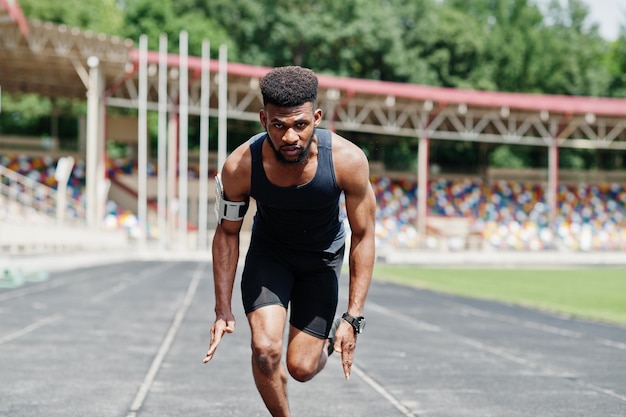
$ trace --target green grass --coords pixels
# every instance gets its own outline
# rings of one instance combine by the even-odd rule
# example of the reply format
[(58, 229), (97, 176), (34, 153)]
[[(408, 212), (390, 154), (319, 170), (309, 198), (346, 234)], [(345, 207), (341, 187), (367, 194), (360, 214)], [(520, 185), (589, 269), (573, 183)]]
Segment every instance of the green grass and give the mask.
[(593, 268), (538, 270), (540, 269), (455, 269), (451, 268), (429, 269), (413, 266), (383, 265), (375, 266), (374, 278), (412, 286), (431, 289), (459, 295), (507, 302), (551, 311), (588, 319), (626, 324), (626, 269)]

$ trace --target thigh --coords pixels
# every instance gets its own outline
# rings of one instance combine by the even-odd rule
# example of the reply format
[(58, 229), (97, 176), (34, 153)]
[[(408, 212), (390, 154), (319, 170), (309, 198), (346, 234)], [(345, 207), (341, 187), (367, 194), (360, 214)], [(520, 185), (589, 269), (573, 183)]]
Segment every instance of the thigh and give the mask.
[(279, 305), (267, 305), (250, 312), (247, 316), (251, 331), (252, 347), (258, 349), (272, 349), (276, 352), (282, 352), (282, 344), (286, 319), (287, 311)]
[(287, 264), (278, 256), (277, 251), (271, 249), (268, 245), (259, 244), (253, 242), (248, 251), (242, 275), (241, 285), (243, 305), (246, 315), (264, 306), (279, 305), (287, 310), (293, 287), (294, 275)]
[(338, 282), (343, 261), (343, 248), (335, 254), (307, 254), (300, 259), (299, 270), (294, 281), (294, 285), (291, 298), (291, 309), (290, 324), (295, 328), (316, 338), (323, 339), (327, 337), (335, 315), (338, 301)]

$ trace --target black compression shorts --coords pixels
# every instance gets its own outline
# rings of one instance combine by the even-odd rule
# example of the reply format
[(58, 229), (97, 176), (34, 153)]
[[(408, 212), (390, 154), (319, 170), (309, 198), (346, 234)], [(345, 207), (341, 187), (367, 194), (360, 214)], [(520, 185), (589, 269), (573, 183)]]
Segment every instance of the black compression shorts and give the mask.
[(261, 242), (252, 242), (247, 254), (241, 284), (243, 303), (246, 314), (267, 305), (281, 305), (286, 308), (291, 307), (290, 322), (294, 327), (318, 338), (326, 338), (330, 330), (336, 311), (338, 300), (338, 282), (343, 261), (345, 245), (336, 253), (298, 251)]

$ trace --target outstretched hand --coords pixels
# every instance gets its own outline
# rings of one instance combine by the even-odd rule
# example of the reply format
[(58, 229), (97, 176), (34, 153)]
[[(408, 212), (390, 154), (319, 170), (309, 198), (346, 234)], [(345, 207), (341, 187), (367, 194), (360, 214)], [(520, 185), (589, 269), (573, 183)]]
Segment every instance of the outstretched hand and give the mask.
[(231, 314), (229, 317), (223, 318), (221, 317), (217, 318), (211, 328), (210, 332), (211, 338), (209, 348), (205, 358), (203, 359), (203, 363), (208, 363), (212, 358), (222, 338), (225, 333), (234, 333), (235, 323), (234, 317)]
[(356, 347), (356, 341), (357, 337), (356, 333), (351, 325), (344, 321), (340, 325), (337, 329), (335, 336), (334, 350), (341, 353), (341, 360), (345, 378), (349, 380), (351, 372), (351, 368), (353, 363), (354, 352)]

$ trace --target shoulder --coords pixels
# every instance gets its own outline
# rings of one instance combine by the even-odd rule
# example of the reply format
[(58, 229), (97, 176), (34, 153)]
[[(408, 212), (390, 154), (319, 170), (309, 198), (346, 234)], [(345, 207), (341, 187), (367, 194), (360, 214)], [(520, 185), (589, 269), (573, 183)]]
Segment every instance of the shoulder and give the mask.
[(246, 141), (235, 149), (226, 159), (221, 171), (221, 179), (223, 183), (225, 194), (234, 201), (244, 199), (249, 195), (251, 171), (251, 160), (250, 141)]
[(364, 167), (368, 167), (368, 161), (366, 156), (362, 149), (350, 141), (337, 134), (332, 133), (332, 150), (334, 163), (340, 166), (348, 169), (358, 166), (362, 168)]
[(334, 133), (332, 135), (332, 149), (333, 159), (337, 180), (341, 188), (346, 188), (347, 185), (355, 181), (363, 183), (369, 183), (369, 163), (365, 154), (362, 149), (347, 139)]

